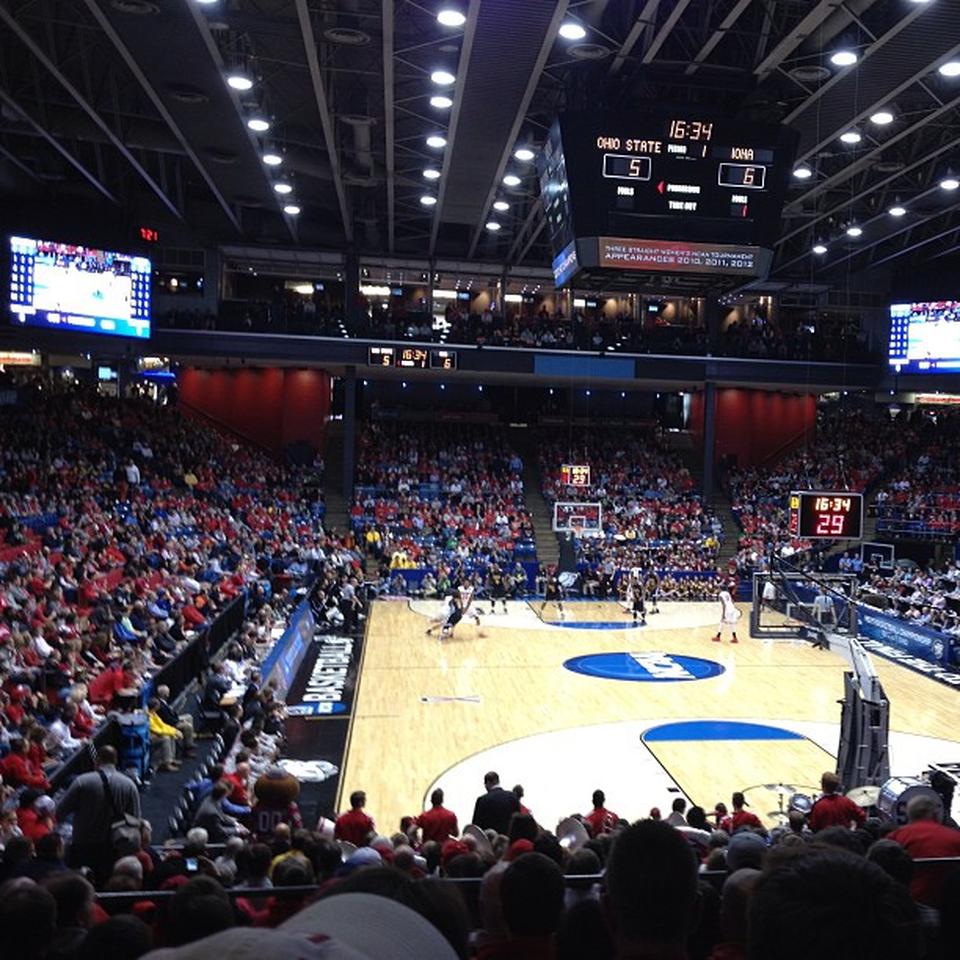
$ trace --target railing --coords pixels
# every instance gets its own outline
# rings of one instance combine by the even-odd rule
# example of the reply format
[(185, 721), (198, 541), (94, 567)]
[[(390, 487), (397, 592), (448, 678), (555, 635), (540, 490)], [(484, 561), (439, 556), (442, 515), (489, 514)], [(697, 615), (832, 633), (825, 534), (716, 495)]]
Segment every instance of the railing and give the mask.
[[(170, 699), (174, 700), (182, 693), (193, 679), (199, 677), (211, 659), (244, 623), (246, 597), (245, 592), (233, 600), (202, 633), (191, 641), (143, 687), (140, 703), (145, 704), (156, 688), (164, 684), (170, 688)], [(59, 765), (50, 776), (51, 793), (66, 787), (77, 775), (93, 770), (97, 751), (106, 745), (120, 747), (120, 726), (114, 718), (108, 717), (91, 738)]]
[(170, 689), (170, 700), (175, 700), (187, 687), (192, 679), (199, 677), (212, 658), (242, 625), (245, 616), (246, 596), (245, 591), (225, 607), (207, 629), (189, 643), (144, 686), (142, 702), (146, 702), (158, 686), (165, 685)]
[[(253, 887), (232, 887), (224, 891), (230, 898), (257, 897), (272, 897), (280, 899), (306, 898), (317, 894), (324, 887), (316, 884), (267, 888)], [(160, 890), (156, 891), (98, 892), (95, 898), (102, 904), (126, 904), (145, 900), (158, 901), (171, 898), (176, 894), (176, 890)], [(565, 886), (575, 887), (604, 883), (605, 874), (564, 875)], [(960, 857), (915, 858), (912, 863), (921, 867), (950, 864), (960, 867)], [(439, 878), (444, 882), (462, 888), (478, 888), (483, 881), (483, 876), (462, 878)], [(721, 882), (729, 876), (728, 870), (711, 870), (699, 872), (699, 877), (715, 883)]]

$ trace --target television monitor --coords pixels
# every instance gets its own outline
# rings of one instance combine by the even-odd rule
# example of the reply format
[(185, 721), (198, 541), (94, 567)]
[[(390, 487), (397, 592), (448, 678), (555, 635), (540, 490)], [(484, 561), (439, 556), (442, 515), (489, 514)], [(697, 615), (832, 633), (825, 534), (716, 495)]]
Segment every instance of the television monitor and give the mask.
[(18, 325), (147, 339), (150, 335), (150, 294), (152, 271), (150, 260), (136, 255), (102, 250), (82, 245), (18, 237), (10, 237), (10, 305), (12, 322)]
[(98, 365), (97, 371), (98, 381), (113, 381), (118, 379), (118, 372), (114, 367), (102, 365)]
[(954, 372), (960, 369), (960, 301), (937, 301), (891, 304), (890, 311), (889, 363), (897, 372), (912, 373), (927, 373)]

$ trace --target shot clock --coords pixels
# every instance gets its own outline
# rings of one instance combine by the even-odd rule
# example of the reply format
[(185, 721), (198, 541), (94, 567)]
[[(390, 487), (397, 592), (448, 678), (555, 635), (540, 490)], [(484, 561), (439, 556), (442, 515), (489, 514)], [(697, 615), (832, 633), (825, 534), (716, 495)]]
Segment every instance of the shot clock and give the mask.
[(789, 527), (791, 534), (802, 539), (861, 539), (863, 520), (863, 495), (859, 493), (828, 491), (793, 491), (789, 497)]
[(561, 464), (561, 484), (574, 487), (589, 487), (591, 484), (591, 467), (587, 464)]

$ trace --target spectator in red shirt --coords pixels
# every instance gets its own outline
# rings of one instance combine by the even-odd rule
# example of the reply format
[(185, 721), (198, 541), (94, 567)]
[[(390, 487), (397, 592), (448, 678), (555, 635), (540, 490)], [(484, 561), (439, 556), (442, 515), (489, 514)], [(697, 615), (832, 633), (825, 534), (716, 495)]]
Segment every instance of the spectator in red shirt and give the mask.
[(50, 786), (42, 769), (36, 767), (27, 756), (27, 742), (21, 738), (13, 738), (10, 743), (10, 753), (0, 763), (0, 775), (6, 784), (13, 787), (25, 786), (47, 791)]
[(809, 827), (815, 833), (832, 826), (850, 827), (854, 823), (858, 826), (863, 824), (866, 819), (865, 811), (851, 800), (840, 793), (840, 779), (835, 773), (825, 772), (821, 779), (822, 795), (813, 806), (809, 819)]
[(19, 799), (19, 806), (16, 812), (18, 826), (24, 837), (34, 842), (49, 833), (56, 827), (55, 804), (51, 797), (42, 794), (38, 796), (37, 791), (28, 789), (23, 792)]
[(721, 821), (720, 828), (731, 835), (744, 826), (764, 830), (763, 824), (758, 817), (743, 808), (750, 805), (745, 801), (744, 793), (738, 791), (732, 794), (732, 801), (733, 813)]
[(592, 798), (593, 808), (592, 812), (584, 817), (584, 821), (588, 828), (592, 837), (596, 837), (613, 832), (619, 820), (616, 814), (605, 808), (605, 795), (603, 791), (598, 789), (593, 792)]
[(347, 841), (359, 847), (366, 845), (369, 835), (375, 831), (375, 821), (363, 811), (367, 799), (364, 791), (354, 791), (350, 796), (351, 809), (337, 818), (334, 831), (335, 839)]
[(443, 789), (437, 788), (431, 794), (431, 809), (423, 813), (418, 817), (417, 822), (420, 828), (423, 842), (435, 841), (441, 844), (451, 836), (456, 837), (459, 833), (457, 816), (443, 806), (444, 794)]
[(222, 779), (230, 786), (231, 791), (228, 797), (229, 802), (237, 806), (250, 807), (248, 788), (250, 773), (250, 764), (244, 760), (237, 763), (234, 771), (225, 775)]
[(122, 665), (112, 664), (91, 680), (88, 690), (88, 698), (92, 703), (106, 707), (110, 707), (116, 694), (121, 690), (136, 686), (136, 680), (132, 671), (132, 665), (125, 661)]
[[(943, 825), (940, 821), (941, 809), (937, 801), (928, 796), (917, 796), (907, 804), (908, 823), (889, 834), (887, 838), (900, 844), (914, 860), (923, 858), (960, 857), (960, 831)], [(910, 892), (915, 901), (940, 909), (944, 879), (955, 868), (955, 864), (931, 865), (917, 864), (910, 885)]]

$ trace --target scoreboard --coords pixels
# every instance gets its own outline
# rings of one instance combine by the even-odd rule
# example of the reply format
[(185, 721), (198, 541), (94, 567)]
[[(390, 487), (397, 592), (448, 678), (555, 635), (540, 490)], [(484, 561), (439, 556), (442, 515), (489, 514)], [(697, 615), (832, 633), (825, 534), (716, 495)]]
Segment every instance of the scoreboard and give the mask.
[(763, 275), (769, 270), (797, 136), (783, 125), (730, 120), (703, 114), (642, 110), (629, 112), (568, 113), (561, 116), (552, 129), (541, 158), (541, 195), (555, 258), (554, 271), (557, 284), (565, 284), (580, 268), (591, 267), (664, 273)]
[(368, 349), (368, 366), (414, 369), (456, 370), (458, 361), (457, 351), (422, 347), (384, 346), (373, 346)]
[(859, 493), (814, 491), (795, 491), (789, 495), (789, 529), (791, 534), (802, 539), (861, 539), (863, 523), (863, 495)]
[(567, 486), (587, 488), (591, 485), (591, 469), (590, 465), (582, 464), (561, 464), (561, 483)]

